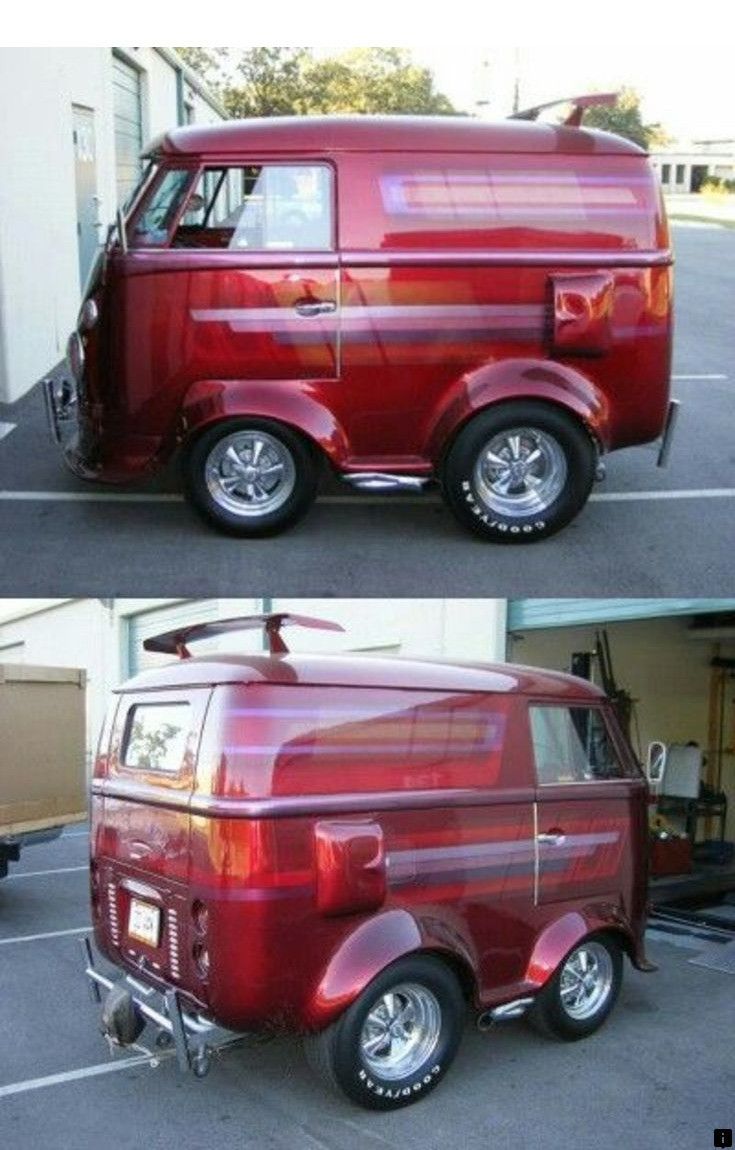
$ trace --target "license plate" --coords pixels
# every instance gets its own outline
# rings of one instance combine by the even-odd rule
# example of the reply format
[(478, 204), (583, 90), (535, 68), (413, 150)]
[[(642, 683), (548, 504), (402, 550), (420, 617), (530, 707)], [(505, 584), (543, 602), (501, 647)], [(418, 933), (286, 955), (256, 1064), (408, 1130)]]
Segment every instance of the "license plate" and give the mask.
[(133, 898), (130, 904), (128, 930), (129, 936), (154, 948), (158, 947), (160, 936), (161, 913), (160, 908)]

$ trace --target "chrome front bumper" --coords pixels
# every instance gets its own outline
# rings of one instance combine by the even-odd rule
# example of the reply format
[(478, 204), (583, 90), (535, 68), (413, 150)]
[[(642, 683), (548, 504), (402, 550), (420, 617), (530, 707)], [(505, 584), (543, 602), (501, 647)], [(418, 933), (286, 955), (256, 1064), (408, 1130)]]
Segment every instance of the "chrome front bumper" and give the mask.
[[(203, 1077), (209, 1071), (212, 1054), (242, 1039), (243, 1035), (224, 1029), (200, 1015), (183, 1009), (178, 992), (174, 989), (159, 991), (127, 974), (115, 979), (103, 975), (96, 967), (90, 936), (81, 940), (85, 964), (85, 972), (93, 1002), (102, 1003), (101, 987), (108, 991), (121, 987), (126, 990), (135, 1009), (145, 1021), (154, 1025), (157, 1029), (156, 1044), (160, 1051), (161, 1046), (173, 1045), (180, 1069), (185, 1072), (190, 1070), (198, 1077)], [(106, 1034), (112, 1045), (117, 1045), (110, 1035)]]
[(65, 377), (57, 378), (50, 377), (43, 380), (42, 384), (48, 425), (52, 439), (58, 446), (63, 447), (65, 438), (63, 431), (63, 425), (76, 424), (78, 403), (78, 396), (76, 384), (71, 380)]

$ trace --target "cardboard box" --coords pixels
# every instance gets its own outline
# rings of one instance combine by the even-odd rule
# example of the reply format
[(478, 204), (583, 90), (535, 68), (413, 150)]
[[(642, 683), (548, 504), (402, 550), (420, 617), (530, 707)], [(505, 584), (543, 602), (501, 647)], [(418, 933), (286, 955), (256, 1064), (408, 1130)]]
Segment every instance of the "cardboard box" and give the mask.
[(87, 672), (77, 669), (0, 664), (0, 838), (84, 820), (87, 816), (86, 739), (85, 693)]

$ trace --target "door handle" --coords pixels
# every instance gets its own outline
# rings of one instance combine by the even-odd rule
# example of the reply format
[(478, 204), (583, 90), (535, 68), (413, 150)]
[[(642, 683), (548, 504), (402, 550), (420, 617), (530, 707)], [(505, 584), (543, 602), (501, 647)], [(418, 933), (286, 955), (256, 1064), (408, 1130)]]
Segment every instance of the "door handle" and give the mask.
[(333, 314), (337, 309), (336, 301), (332, 300), (321, 301), (307, 298), (297, 301), (294, 305), (295, 312), (304, 317), (313, 317), (325, 314)]
[(541, 844), (556, 845), (556, 846), (565, 844), (566, 836), (563, 832), (550, 832), (548, 833), (541, 833), (537, 835), (537, 842)]

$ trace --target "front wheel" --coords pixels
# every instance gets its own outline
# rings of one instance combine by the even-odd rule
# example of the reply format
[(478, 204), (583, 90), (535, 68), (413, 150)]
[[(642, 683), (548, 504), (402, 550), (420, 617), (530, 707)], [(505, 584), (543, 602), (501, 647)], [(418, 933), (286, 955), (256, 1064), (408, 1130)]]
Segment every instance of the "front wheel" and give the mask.
[(528, 1019), (545, 1034), (571, 1041), (586, 1037), (599, 1028), (607, 1018), (616, 1002), (622, 982), (622, 953), (617, 944), (609, 938), (598, 936), (587, 938), (570, 952), (539, 996)]
[(186, 491), (191, 502), (202, 515), (220, 529), (239, 536), (256, 536), (274, 533), (292, 524), (306, 512), (316, 496), (318, 476), (314, 451), (298, 434), (287, 427), (272, 421), (242, 418), (214, 425), (198, 436), (185, 454), (183, 462)]
[(477, 534), (497, 542), (527, 543), (552, 535), (568, 523), (580, 510), (588, 498), (594, 478), (596, 457), (593, 442), (584, 427), (560, 409), (532, 401), (500, 404), (481, 413), (462, 429), (448, 453), (443, 474), (444, 493), (448, 505), (460, 522)]
[(387, 1110), (404, 1107), (423, 1097), (438, 1085), (455, 1056), (460, 1041), (464, 1014), (464, 1000), (455, 976), (441, 961), (431, 956), (415, 956), (398, 962), (378, 976), (344, 1014), (324, 1032), (306, 1038), (306, 1053), (311, 1065), (331, 1085), (365, 1108)]

